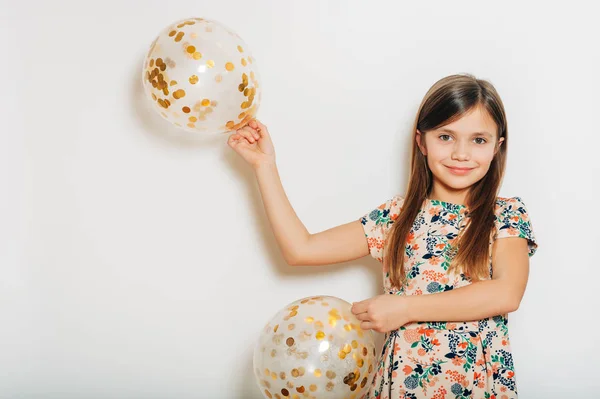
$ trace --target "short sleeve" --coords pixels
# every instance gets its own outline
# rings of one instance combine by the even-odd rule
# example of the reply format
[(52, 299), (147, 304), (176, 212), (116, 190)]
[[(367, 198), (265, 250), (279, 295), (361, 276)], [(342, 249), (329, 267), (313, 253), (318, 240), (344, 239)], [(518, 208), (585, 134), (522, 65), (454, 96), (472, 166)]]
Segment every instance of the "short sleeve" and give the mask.
[(532, 224), (526, 206), (520, 197), (514, 197), (510, 198), (499, 198), (498, 205), (495, 214), (496, 235), (495, 239), (511, 237), (518, 237), (527, 239), (528, 243), (528, 253), (529, 257), (534, 255), (538, 246), (532, 227)]
[(400, 212), (404, 201), (403, 197), (397, 195), (383, 203), (360, 218), (371, 256), (383, 264), (383, 252), (385, 240), (388, 232), (391, 226), (397, 218)]

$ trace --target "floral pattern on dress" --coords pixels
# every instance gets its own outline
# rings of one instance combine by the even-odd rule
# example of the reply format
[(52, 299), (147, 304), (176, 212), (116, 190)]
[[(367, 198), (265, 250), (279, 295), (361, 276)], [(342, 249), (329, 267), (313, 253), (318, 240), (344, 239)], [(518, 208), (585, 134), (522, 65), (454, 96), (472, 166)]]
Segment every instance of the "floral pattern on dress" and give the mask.
[[(517, 398), (516, 378), (510, 345), (507, 314), (503, 314), (477, 321), (463, 322), (423, 322), (411, 323), (385, 334), (385, 339), (366, 399), (427, 398), (486, 398), (502, 399)], [(383, 269), (383, 286), (386, 293), (394, 295), (423, 295), (446, 291), (472, 284), (471, 280), (460, 272), (449, 271), (449, 265), (456, 253), (456, 239), (468, 216), (467, 206), (441, 201), (426, 199), (412, 226), (406, 242), (404, 266), (407, 278), (405, 285), (399, 289), (391, 287), (388, 270)], [(527, 239), (529, 257), (537, 251), (537, 243), (525, 204), (520, 197), (504, 198), (498, 197), (494, 211), (496, 228), (490, 238), (490, 272), (491, 268), (491, 249), (495, 240), (507, 237), (519, 237)], [(404, 201), (402, 196), (396, 195), (361, 218), (371, 256), (383, 263), (385, 252), (385, 241), (390, 228), (401, 212)]]

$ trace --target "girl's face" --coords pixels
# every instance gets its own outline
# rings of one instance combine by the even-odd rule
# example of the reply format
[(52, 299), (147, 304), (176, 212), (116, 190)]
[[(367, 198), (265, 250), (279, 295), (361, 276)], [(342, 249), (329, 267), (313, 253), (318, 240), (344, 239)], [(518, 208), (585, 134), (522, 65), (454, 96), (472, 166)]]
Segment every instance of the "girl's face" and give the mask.
[(497, 139), (497, 126), (486, 110), (481, 107), (477, 107), (459, 119), (440, 128), (423, 133), (417, 130), (416, 140), (423, 154), (427, 156), (428, 165), (434, 177), (432, 194), (445, 196), (455, 194), (465, 194), (471, 186), (484, 177), (488, 170), (495, 154), (505, 138)]

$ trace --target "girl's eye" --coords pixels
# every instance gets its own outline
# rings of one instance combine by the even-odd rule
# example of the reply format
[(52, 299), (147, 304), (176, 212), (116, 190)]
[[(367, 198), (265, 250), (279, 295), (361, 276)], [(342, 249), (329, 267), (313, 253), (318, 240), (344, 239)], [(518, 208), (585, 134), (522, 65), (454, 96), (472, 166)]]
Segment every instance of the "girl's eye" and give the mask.
[(483, 138), (480, 137), (475, 139), (476, 140), (481, 140), (481, 142), (477, 142), (477, 144), (485, 144), (487, 141)]
[(440, 135), (439, 138), (443, 140), (441, 141), (449, 141), (444, 138), (450, 138), (450, 136), (446, 134), (442, 134), (444, 135)]

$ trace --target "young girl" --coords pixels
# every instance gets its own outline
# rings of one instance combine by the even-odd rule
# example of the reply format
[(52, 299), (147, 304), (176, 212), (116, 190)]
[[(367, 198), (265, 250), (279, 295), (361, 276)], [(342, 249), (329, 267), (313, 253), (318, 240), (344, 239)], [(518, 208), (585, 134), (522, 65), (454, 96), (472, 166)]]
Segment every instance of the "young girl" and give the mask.
[(281, 185), (276, 166), (274, 148), (266, 127), (256, 120), (231, 135), (227, 144), (254, 167), (268, 218), (285, 259), (291, 265), (324, 265), (352, 260), (369, 254), (382, 263), (384, 294), (353, 304), (352, 311), (361, 322), (361, 328), (385, 333), (385, 342), (366, 398), (517, 398), (515, 374), (508, 333), (507, 314), (517, 309), (524, 293), (528, 277), (529, 259), (536, 251), (537, 245), (525, 205), (519, 197), (505, 198), (497, 197), (505, 169), (508, 137), (506, 116), (502, 102), (494, 87), (488, 82), (469, 75), (451, 75), (435, 83), (422, 101), (414, 123), (410, 177), (405, 196), (396, 195), (358, 220), (315, 234), (309, 233), (292, 208)]

